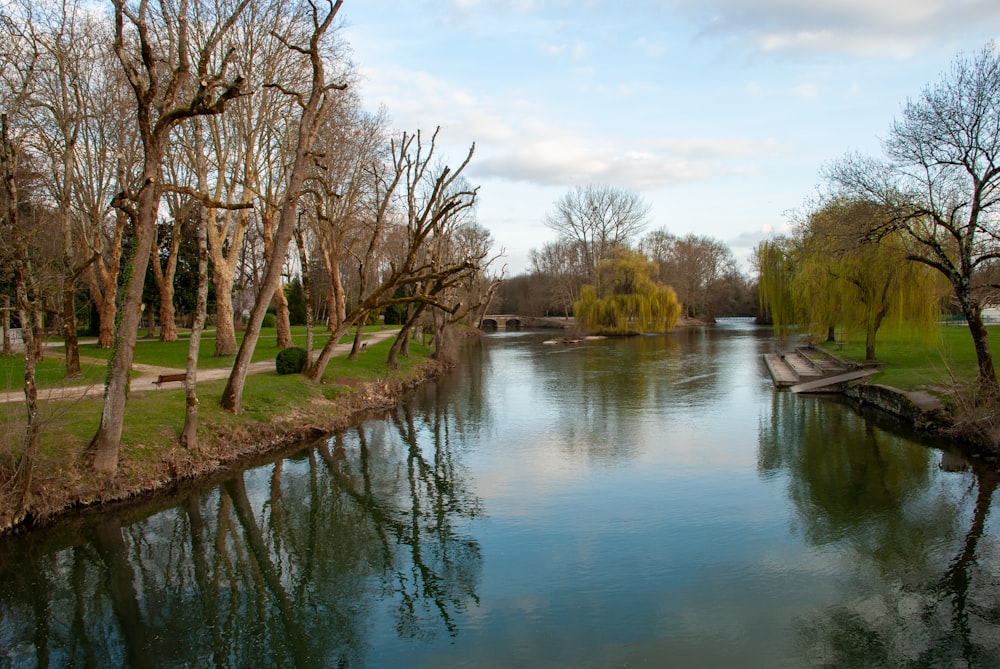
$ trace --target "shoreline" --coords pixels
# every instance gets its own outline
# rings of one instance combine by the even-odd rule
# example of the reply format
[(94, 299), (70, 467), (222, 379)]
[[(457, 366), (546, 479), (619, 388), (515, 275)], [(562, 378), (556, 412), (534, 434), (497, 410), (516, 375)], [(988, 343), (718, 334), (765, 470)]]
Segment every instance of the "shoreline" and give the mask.
[(398, 403), (404, 394), (447, 373), (453, 367), (428, 358), (408, 376), (390, 380), (363, 381), (356, 384), (351, 391), (332, 399), (316, 399), (290, 414), (271, 416), (267, 423), (248, 418), (229, 428), (205, 422), (199, 426), (199, 447), (191, 452), (175, 444), (163, 449), (149, 467), (138, 467), (125, 456), (129, 445), (122, 444), (122, 457), (114, 479), (101, 480), (84, 466), (56, 472), (36, 472), (25, 504), (13, 504), (7, 491), (0, 491), (0, 537), (46, 529), (75, 514), (118, 509), (168, 496), (184, 488), (195, 487), (243, 468), (257, 460), (268, 461), (292, 450), (298, 444), (328, 436), (362, 419), (365, 415), (390, 409)]

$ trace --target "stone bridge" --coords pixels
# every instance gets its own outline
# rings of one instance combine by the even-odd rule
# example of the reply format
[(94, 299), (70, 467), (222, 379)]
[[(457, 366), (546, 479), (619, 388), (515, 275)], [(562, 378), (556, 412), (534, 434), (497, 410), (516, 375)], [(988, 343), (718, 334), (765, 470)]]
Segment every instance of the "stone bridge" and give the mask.
[(483, 316), (479, 324), (480, 328), (486, 330), (518, 330), (523, 328), (536, 329), (565, 329), (573, 326), (573, 320), (565, 318), (550, 318), (508, 314), (492, 314)]
[(515, 315), (484, 315), (480, 322), (480, 329), (510, 330), (516, 330), (520, 328), (524, 320), (521, 316)]

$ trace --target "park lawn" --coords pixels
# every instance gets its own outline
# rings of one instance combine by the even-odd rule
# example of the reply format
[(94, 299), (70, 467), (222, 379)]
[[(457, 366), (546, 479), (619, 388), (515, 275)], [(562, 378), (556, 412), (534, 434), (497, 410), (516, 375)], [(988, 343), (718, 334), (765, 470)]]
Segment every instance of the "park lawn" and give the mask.
[[(36, 363), (36, 384), (39, 389), (95, 384), (105, 382), (106, 364), (81, 363), (82, 379), (65, 379), (65, 373), (66, 367), (64, 359), (50, 354), (41, 361)], [(0, 356), (0, 392), (22, 391), (24, 387), (24, 359), (21, 353), (9, 356)]]
[[(136, 343), (135, 363), (152, 365), (169, 368), (182, 369), (186, 368), (189, 343), (189, 332), (181, 331), (176, 342), (161, 342), (157, 339), (140, 338)], [(230, 368), (235, 360), (235, 356), (214, 356), (215, 344), (214, 329), (205, 332), (200, 343), (198, 364), (200, 369)], [(264, 328), (255, 347), (252, 362), (273, 359), (280, 350), (275, 344), (276, 333), (273, 328)], [(94, 343), (80, 345), (80, 357), (106, 360), (111, 357), (111, 350), (98, 348)], [(294, 326), (292, 330), (293, 345), (304, 347), (306, 339), (305, 326)], [(322, 326), (314, 329), (314, 347), (322, 348), (328, 340), (328, 333)], [(344, 337), (341, 342), (349, 342), (353, 336), (353, 329), (351, 334)], [(373, 332), (381, 328), (367, 326), (365, 332)], [(243, 333), (237, 332), (237, 342), (242, 343)], [(52, 350), (63, 351), (62, 347), (56, 347)]]
[[(225, 411), (218, 405), (227, 380), (199, 381), (197, 388), (199, 400), (199, 433), (207, 435), (253, 422), (270, 423), (273, 418), (299, 414), (308, 415), (310, 405), (319, 400), (335, 400), (338, 396), (352, 392), (360, 382), (391, 378), (408, 378), (429, 357), (431, 348), (416, 343), (412, 344), (410, 358), (399, 358), (399, 370), (389, 370), (385, 364), (392, 338), (370, 346), (354, 363), (343, 356), (334, 357), (328, 366), (322, 384), (314, 384), (300, 374), (282, 375), (272, 372), (248, 375), (243, 396), (243, 414), (235, 415)], [(145, 462), (157, 461), (163, 448), (175, 445), (183, 427), (185, 412), (185, 393), (183, 388), (130, 393), (122, 437), (123, 450), (127, 451), (129, 467), (142, 469)], [(78, 455), (96, 432), (104, 403), (100, 398), (41, 402), (42, 431), (40, 447), (42, 457), (54, 460)], [(0, 422), (8, 436), (21, 434), (24, 418), (24, 403), (11, 402), (0, 405)], [(17, 444), (7, 443), (5, 447), (16, 451)]]
[[(976, 380), (978, 372), (974, 346), (968, 328), (963, 325), (943, 325), (928, 334), (902, 328), (885, 328), (879, 332), (876, 347), (876, 356), (880, 369), (871, 382), (893, 386), (905, 390), (950, 388), (956, 383), (970, 383)], [(836, 351), (833, 343), (824, 345), (832, 352), (841, 357), (860, 362), (864, 361), (864, 337), (862, 333), (844, 343), (842, 349)], [(991, 347), (995, 361), (1000, 353), (1000, 326), (989, 326)]]

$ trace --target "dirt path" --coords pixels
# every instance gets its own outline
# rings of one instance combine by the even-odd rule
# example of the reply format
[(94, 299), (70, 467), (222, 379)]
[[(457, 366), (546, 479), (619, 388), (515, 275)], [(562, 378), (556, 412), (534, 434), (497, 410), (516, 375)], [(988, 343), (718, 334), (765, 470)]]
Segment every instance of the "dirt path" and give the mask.
[[(143, 392), (176, 389), (184, 386), (182, 381), (167, 382), (159, 385), (155, 383), (160, 375), (183, 374), (186, 370), (138, 363), (134, 363), (132, 368), (141, 374), (130, 381), (130, 392)], [(104, 383), (92, 383), (87, 385), (70, 386), (55, 388), (40, 388), (38, 392), (40, 401), (78, 399), (86, 397), (100, 397), (104, 390)], [(198, 369), (198, 382), (228, 378), (231, 368)], [(251, 363), (248, 369), (249, 374), (275, 372), (275, 364), (273, 359)], [(367, 344), (372, 344), (395, 336), (399, 330), (384, 330), (370, 333), (362, 340)], [(0, 402), (25, 402), (24, 389), (0, 393)], [(352, 343), (335, 345), (334, 356), (341, 356), (350, 353)], [(106, 364), (106, 360), (94, 359), (95, 364)]]

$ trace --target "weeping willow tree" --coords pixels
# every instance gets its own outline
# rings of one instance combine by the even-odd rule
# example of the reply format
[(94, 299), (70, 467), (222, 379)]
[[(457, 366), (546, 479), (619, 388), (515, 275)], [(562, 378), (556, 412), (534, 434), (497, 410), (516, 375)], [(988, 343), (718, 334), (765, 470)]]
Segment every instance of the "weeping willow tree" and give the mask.
[(771, 319), (776, 336), (787, 336), (790, 326), (802, 323), (804, 314), (801, 305), (803, 300), (795, 293), (799, 251), (796, 247), (796, 240), (790, 237), (776, 237), (759, 243), (755, 251), (755, 262), (759, 273), (758, 284), (758, 295), (762, 311)]
[(762, 243), (757, 250), (761, 305), (773, 318), (776, 334), (786, 335), (791, 324), (801, 325), (813, 338), (820, 338), (838, 326), (848, 332), (857, 328), (865, 333), (866, 359), (875, 360), (878, 329), (888, 324), (909, 326), (926, 333), (935, 328), (946, 287), (939, 277), (926, 267), (908, 260), (906, 239), (900, 234), (882, 236), (877, 243), (868, 240), (864, 231), (872, 228), (885, 213), (877, 204), (860, 200), (830, 200), (815, 210), (799, 225), (792, 237), (781, 237)]
[(597, 286), (587, 285), (583, 287), (580, 298), (574, 305), (574, 313), (577, 321), (590, 331), (607, 334), (637, 334), (645, 332), (668, 332), (675, 327), (681, 311), (681, 306), (673, 289), (651, 279), (650, 274), (653, 267), (643, 255), (628, 251), (619, 251), (613, 259), (600, 261)]
[(947, 287), (941, 276), (926, 266), (909, 260), (905, 237), (899, 232), (881, 237), (877, 242), (869, 241), (863, 231), (883, 226), (880, 220), (887, 217), (887, 211), (869, 200), (831, 200), (811, 215), (806, 233), (806, 248), (800, 281), (811, 288), (822, 285), (822, 294), (815, 290), (806, 289), (808, 303), (825, 309), (831, 319), (840, 314), (839, 322), (849, 328), (859, 328), (864, 332), (866, 360), (875, 360), (877, 332), (884, 325), (905, 325), (926, 333), (936, 328)]

